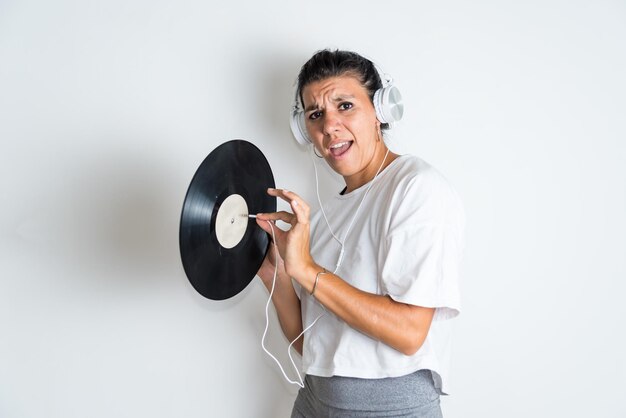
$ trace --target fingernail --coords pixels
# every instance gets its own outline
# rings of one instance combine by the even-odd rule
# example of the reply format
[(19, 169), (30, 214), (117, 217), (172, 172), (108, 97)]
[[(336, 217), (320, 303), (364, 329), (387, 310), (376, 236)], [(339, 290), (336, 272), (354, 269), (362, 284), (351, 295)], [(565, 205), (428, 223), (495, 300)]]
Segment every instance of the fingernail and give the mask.
[(293, 206), (298, 206), (298, 201), (294, 200), (295, 201), (292, 201)]

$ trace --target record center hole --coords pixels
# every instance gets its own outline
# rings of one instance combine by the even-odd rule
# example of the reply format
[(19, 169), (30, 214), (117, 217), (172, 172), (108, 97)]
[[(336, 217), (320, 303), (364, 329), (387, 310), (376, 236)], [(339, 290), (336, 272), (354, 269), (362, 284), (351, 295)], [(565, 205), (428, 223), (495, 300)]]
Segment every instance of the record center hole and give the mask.
[(229, 249), (235, 247), (243, 238), (247, 229), (249, 218), (240, 214), (248, 214), (248, 207), (244, 198), (238, 194), (232, 194), (223, 201), (218, 210), (215, 223), (215, 231), (217, 240), (222, 247)]

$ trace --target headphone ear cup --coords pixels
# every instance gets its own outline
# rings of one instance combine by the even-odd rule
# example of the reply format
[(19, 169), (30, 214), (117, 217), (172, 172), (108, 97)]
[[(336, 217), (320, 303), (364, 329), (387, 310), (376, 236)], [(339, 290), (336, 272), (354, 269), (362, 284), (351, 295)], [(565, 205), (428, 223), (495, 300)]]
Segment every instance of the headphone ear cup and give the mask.
[(308, 135), (305, 124), (304, 116), (304, 112), (296, 108), (290, 113), (290, 126), (292, 133), (298, 144), (303, 145), (307, 145), (312, 143)]
[(378, 120), (382, 123), (393, 123), (402, 119), (404, 107), (402, 101), (402, 96), (398, 88), (392, 85), (390, 85), (376, 91), (373, 98), (373, 102)]

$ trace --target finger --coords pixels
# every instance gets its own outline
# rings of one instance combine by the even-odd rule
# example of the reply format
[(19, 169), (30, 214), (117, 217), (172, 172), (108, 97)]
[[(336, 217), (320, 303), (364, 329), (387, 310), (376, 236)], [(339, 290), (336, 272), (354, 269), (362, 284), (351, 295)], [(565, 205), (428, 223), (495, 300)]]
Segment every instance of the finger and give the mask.
[(285, 196), (291, 200), (289, 202), (294, 213), (299, 223), (308, 223), (310, 214), (310, 208), (308, 204), (295, 193), (287, 191), (283, 191)]
[(297, 194), (293, 192), (283, 189), (268, 189), (268, 194), (279, 197), (289, 203), (295, 214), (295, 209), (294, 204), (299, 207), (303, 210), (300, 210), (301, 215), (303, 215), (308, 219), (310, 211), (309, 205)]
[(279, 189), (267, 188), (267, 193), (271, 196), (277, 197), (289, 203), (290, 199), (289, 198), (285, 196), (285, 190), (281, 189)]
[(291, 206), (294, 213), (296, 217), (297, 222), (301, 224), (309, 224), (309, 209), (307, 205), (301, 203), (299, 200), (295, 199), (291, 201)]
[(269, 195), (273, 196), (278, 197), (290, 204), (291, 204), (293, 200), (297, 200), (301, 203), (303, 203), (308, 207), (305, 201), (297, 194), (293, 192), (289, 191), (285, 189), (277, 189), (269, 188), (267, 191)]
[(257, 216), (256, 222), (259, 227), (267, 233), (271, 235), (272, 234), (270, 225), (266, 221), (260, 220)]
[(287, 223), (292, 224), (296, 218), (294, 214), (284, 211), (269, 213), (261, 213), (257, 214), (257, 221), (275, 221), (280, 220)]
[(284, 231), (276, 226), (275, 225), (271, 226), (270, 225), (270, 221), (262, 220), (258, 218), (257, 219), (256, 221), (258, 226), (271, 236), (275, 236), (277, 240), (281, 239), (284, 233)]

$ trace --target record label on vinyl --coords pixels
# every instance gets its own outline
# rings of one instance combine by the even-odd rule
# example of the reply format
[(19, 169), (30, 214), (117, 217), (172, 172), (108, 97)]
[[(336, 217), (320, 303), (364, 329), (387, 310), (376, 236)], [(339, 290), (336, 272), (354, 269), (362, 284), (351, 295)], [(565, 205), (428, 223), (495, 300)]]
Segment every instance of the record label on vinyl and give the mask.
[(254, 218), (248, 218), (249, 214), (276, 212), (276, 198), (267, 195), (267, 189), (275, 187), (272, 171), (265, 157), (257, 147), (245, 140), (232, 140), (219, 146), (208, 155), (197, 170), (187, 191), (181, 216), (179, 242), (182, 262), (189, 281), (198, 292), (209, 299), (222, 300), (236, 295), (249, 284), (262, 264), (270, 242), (268, 235), (257, 225)]
[(235, 247), (243, 238), (248, 225), (248, 208), (245, 200), (240, 194), (232, 194), (223, 201), (218, 210), (216, 220), (216, 238), (221, 246), (228, 249)]

